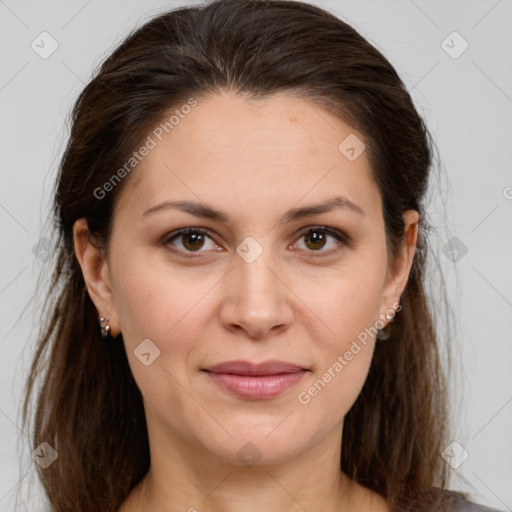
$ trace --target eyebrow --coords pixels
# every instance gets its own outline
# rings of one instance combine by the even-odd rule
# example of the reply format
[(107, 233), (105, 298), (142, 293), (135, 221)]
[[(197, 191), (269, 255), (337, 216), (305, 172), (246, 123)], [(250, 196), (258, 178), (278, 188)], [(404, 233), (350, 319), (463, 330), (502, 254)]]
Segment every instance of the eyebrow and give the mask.
[[(282, 216), (280, 222), (284, 223), (288, 223), (312, 216), (329, 212), (335, 209), (341, 209), (350, 211), (362, 216), (366, 215), (365, 210), (344, 196), (337, 196), (325, 202), (298, 208), (291, 209)], [(169, 209), (177, 209), (191, 214), (195, 216), (214, 220), (229, 224), (231, 218), (227, 214), (202, 203), (182, 200), (184, 201), (165, 201), (154, 206), (146, 210), (142, 216), (144, 217), (156, 212)]]

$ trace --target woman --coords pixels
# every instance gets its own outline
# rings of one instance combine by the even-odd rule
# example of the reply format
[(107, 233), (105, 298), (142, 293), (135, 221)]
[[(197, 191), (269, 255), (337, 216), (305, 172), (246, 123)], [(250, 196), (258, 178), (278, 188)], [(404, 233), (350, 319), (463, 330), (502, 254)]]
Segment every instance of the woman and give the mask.
[(423, 202), (432, 159), (432, 140), (407, 91), (391, 64), (350, 26), (323, 10), (301, 2), (220, 0), (202, 7), (184, 8), (160, 15), (130, 35), (107, 59), (79, 97), (73, 112), (71, 135), (61, 165), (54, 197), (59, 234), (59, 253), (48, 302), (49, 320), (43, 328), (27, 388), (25, 422), (31, 396), (38, 390), (33, 439), (45, 461), (38, 471), (53, 510), (122, 512), (252, 510), (440, 511), (485, 510), (447, 488), (447, 467), (440, 455), (448, 444), (445, 387), (432, 320), (424, 287), (427, 227)]

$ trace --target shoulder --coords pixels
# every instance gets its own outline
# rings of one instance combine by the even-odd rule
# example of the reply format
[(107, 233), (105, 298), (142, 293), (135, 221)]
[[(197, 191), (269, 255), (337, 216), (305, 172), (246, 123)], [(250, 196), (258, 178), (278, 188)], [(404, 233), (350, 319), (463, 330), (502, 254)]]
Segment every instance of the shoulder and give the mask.
[(487, 507), (479, 504), (473, 501), (471, 495), (465, 492), (437, 488), (433, 487), (419, 494), (415, 498), (414, 503), (407, 503), (403, 509), (408, 511), (441, 512), (504, 512), (501, 510)]
[(502, 512), (496, 509), (486, 507), (473, 502), (466, 499), (460, 499), (448, 512)]

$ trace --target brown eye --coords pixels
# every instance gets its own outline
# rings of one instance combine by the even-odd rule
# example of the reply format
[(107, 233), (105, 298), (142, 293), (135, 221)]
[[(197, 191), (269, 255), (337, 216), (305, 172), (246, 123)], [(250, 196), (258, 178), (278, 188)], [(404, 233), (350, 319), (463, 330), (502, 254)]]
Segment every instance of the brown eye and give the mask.
[(192, 233), (181, 234), (181, 238), (183, 246), (188, 250), (194, 251), (202, 248), (203, 244), (204, 246), (205, 237), (202, 233), (190, 232)]
[[(199, 228), (188, 228), (167, 235), (163, 238), (161, 244), (168, 247), (173, 252), (181, 254), (184, 256), (190, 256), (192, 252), (200, 254), (213, 249), (217, 246), (207, 232)], [(207, 245), (209, 241), (210, 246)]]
[(315, 250), (321, 249), (325, 246), (326, 242), (326, 234), (318, 230), (308, 232), (305, 236), (306, 244), (310, 249)]
[[(348, 237), (342, 233), (325, 227), (313, 227), (302, 233), (299, 240), (304, 240), (304, 244), (306, 252), (313, 253), (319, 253), (319, 256), (330, 255), (340, 250), (344, 246), (348, 246), (349, 242)], [(303, 249), (304, 247), (297, 247)]]

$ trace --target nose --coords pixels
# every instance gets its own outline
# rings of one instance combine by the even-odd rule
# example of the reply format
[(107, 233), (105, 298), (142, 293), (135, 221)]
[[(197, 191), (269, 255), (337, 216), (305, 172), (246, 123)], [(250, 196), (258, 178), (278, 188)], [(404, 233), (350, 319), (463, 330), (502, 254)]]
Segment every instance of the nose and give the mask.
[(249, 263), (236, 253), (234, 257), (234, 266), (225, 278), (225, 296), (221, 308), (221, 321), (225, 328), (233, 332), (244, 331), (246, 335), (253, 339), (261, 339), (267, 337), (270, 333), (277, 334), (285, 331), (291, 323), (293, 317), (293, 313), (290, 301), (292, 293), (286, 285), (278, 264), (269, 252), (265, 251), (255, 260)]

